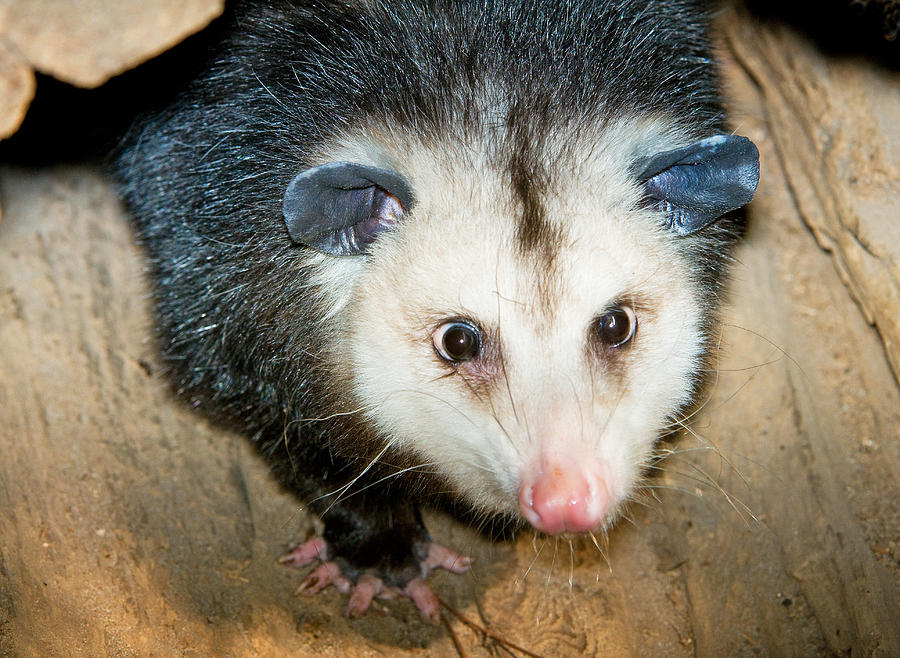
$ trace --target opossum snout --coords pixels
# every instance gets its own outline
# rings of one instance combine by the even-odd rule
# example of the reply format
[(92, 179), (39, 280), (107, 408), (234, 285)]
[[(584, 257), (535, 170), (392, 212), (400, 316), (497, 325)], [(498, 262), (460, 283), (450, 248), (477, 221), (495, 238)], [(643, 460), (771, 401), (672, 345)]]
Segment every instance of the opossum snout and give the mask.
[(519, 505), (524, 518), (536, 529), (549, 534), (588, 532), (602, 526), (611, 511), (614, 500), (607, 481), (600, 473), (600, 469), (592, 469), (575, 459), (545, 462), (522, 479), (519, 492)]

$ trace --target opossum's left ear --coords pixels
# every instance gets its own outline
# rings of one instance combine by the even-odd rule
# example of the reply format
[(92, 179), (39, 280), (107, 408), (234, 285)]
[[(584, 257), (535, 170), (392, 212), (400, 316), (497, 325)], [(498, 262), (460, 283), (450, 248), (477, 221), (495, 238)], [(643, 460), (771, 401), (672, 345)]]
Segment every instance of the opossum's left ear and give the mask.
[(755, 145), (746, 137), (731, 135), (716, 135), (681, 148), (656, 154), (638, 163), (636, 169), (650, 205), (664, 211), (666, 227), (679, 235), (689, 235), (704, 228), (729, 211), (742, 207), (752, 199), (759, 180), (759, 154)]
[(394, 226), (413, 205), (414, 199), (410, 186), (399, 174), (383, 169), (347, 162), (334, 162), (302, 171), (288, 185), (283, 198), (283, 214), (289, 235), (293, 242), (309, 246), (323, 253), (342, 256), (363, 254), (381, 232)]

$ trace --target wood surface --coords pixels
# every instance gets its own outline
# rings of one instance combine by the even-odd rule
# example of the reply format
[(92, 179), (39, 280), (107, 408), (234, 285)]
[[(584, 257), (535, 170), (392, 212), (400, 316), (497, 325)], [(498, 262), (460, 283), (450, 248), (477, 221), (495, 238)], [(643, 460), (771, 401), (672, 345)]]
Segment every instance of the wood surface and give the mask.
[[(143, 261), (112, 187), (91, 164), (29, 168), (6, 162), (0, 175), (0, 478), (0, 656), (138, 655), (295, 656), (506, 656), (496, 636), (538, 655), (733, 656), (900, 656), (900, 505), (900, 393), (878, 330), (858, 303), (863, 288), (844, 285), (854, 274), (820, 246), (825, 229), (810, 230), (802, 198), (819, 194), (819, 170), (811, 157), (786, 165), (792, 147), (773, 105), (780, 102), (750, 54), (767, 39), (796, 39), (776, 26), (753, 27), (753, 43), (742, 42), (741, 14), (721, 15), (727, 92), (735, 126), (761, 147), (762, 183), (750, 211), (750, 229), (738, 253), (718, 350), (719, 364), (687, 429), (660, 447), (669, 453), (644, 505), (636, 505), (600, 545), (524, 536), (494, 545), (452, 519), (433, 512), (426, 520), (437, 540), (476, 556), (472, 571), (463, 577), (438, 574), (430, 580), (448, 606), (490, 633), (474, 630), (446, 609), (444, 627), (428, 627), (407, 601), (387, 602), (357, 620), (340, 615), (347, 599), (331, 589), (311, 599), (294, 594), (304, 574), (275, 564), (278, 556), (315, 529), (300, 503), (280, 490), (244, 438), (197, 415), (173, 396), (155, 356)], [(826, 185), (853, 207), (858, 200), (839, 162)], [(818, 131), (845, 126), (828, 120), (838, 101), (815, 117), (796, 113)], [(798, 39), (790, 61), (828, 59), (812, 44)], [(863, 59), (839, 64), (877, 79), (891, 75)], [(874, 189), (864, 202), (883, 218), (893, 201)], [(894, 139), (895, 126), (873, 125), (876, 141)], [(881, 94), (880, 82), (858, 88), (859, 94)], [(882, 303), (872, 287), (869, 309)]]
[(800, 216), (814, 233), (820, 246), (832, 254), (836, 268), (869, 322), (877, 326), (896, 377), (900, 377), (900, 47), (893, 61), (882, 62), (851, 54), (824, 56), (810, 39), (782, 24), (761, 21), (739, 8), (728, 11), (720, 22), (730, 50), (758, 87), (775, 150)]

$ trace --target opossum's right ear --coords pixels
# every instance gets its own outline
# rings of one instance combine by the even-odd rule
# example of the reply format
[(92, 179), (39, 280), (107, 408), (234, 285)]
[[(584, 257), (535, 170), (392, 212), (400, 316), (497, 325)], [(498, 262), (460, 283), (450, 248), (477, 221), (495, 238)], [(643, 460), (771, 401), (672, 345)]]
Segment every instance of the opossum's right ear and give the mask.
[(716, 135), (681, 148), (656, 154), (639, 163), (637, 167), (647, 200), (655, 207), (664, 212), (666, 227), (678, 235), (690, 235), (709, 225), (725, 214), (749, 203), (757, 187), (759, 176), (759, 154), (755, 145), (745, 137), (733, 135)]
[(306, 245), (326, 254), (343, 256), (363, 254), (380, 233), (396, 224), (413, 205), (414, 199), (410, 186), (399, 174), (383, 169), (347, 162), (334, 162), (302, 171), (288, 185), (283, 198), (283, 213), (290, 238), (296, 243)]

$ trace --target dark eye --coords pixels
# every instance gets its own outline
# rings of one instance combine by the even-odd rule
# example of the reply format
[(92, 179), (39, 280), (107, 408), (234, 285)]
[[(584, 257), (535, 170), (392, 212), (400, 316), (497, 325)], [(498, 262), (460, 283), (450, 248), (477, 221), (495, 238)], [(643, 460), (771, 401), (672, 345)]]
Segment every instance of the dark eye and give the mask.
[(474, 359), (481, 351), (481, 339), (480, 330), (475, 326), (469, 323), (460, 321), (452, 321), (441, 324), (433, 334), (433, 345), (440, 357), (449, 362), (457, 363)]
[(637, 323), (634, 311), (629, 306), (617, 305), (608, 310), (597, 318), (595, 328), (597, 335), (605, 346), (618, 347), (628, 342), (635, 334)]

